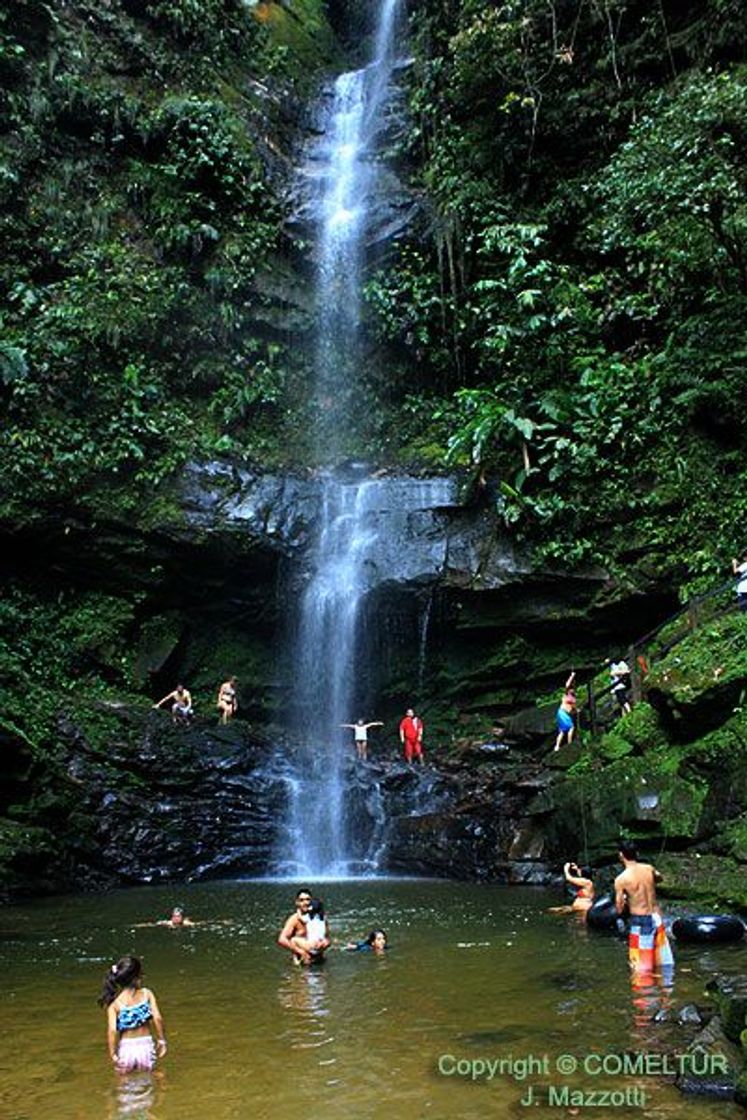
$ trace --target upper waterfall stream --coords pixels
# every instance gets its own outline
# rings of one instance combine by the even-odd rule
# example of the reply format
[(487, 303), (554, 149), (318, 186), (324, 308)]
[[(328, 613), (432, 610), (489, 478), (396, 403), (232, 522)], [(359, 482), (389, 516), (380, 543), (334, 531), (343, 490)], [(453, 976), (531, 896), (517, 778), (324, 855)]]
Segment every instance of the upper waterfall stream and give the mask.
[(287, 777), (290, 810), (279, 852), (279, 865), (311, 875), (337, 876), (374, 868), (381, 837), (376, 821), (357, 836), (347, 795), (352, 765), (350, 735), (340, 724), (380, 717), (364, 708), (369, 696), (366, 653), (371, 633), (363, 634), (364, 598), (377, 583), (400, 579), (408, 568), (403, 539), (408, 519), (421, 510), (433, 510), (449, 502), (451, 486), (447, 480), (424, 481), (341, 477), (331, 466), (339, 457), (339, 436), (356, 423), (356, 391), (361, 360), (360, 302), (371, 201), (378, 177), (377, 144), (384, 124), (396, 53), (400, 0), (384, 0), (378, 13), (372, 59), (366, 67), (340, 75), (335, 81), (321, 135), (301, 169), (315, 231), (316, 309), (315, 396), (318, 420), (314, 435), (319, 465), (319, 509), (310, 556), (310, 573), (300, 601), (292, 639), (292, 731), (302, 747)]

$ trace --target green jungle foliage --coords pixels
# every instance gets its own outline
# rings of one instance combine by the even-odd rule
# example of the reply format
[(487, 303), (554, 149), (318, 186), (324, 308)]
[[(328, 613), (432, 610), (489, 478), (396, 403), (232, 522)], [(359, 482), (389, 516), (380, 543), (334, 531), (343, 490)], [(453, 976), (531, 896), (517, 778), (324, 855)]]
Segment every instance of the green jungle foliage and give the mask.
[(303, 4), (308, 26), (291, 37), (281, 7), (263, 3), (255, 11), (241, 0), (112, 0), (70, 3), (23, 0), (0, 11), (0, 402), (2, 407), (0, 505), (12, 518), (30, 517), (32, 505), (72, 500), (107, 512), (131, 508), (190, 457), (261, 448), (285, 417), (279, 403), (287, 374), (286, 346), (259, 330), (253, 312), (262, 301), (254, 281), (280, 243), (283, 214), (263, 156), (258, 114), (267, 115), (268, 81), (277, 83), (290, 98), (306, 89), (314, 66), (329, 64), (332, 41), (317, 0)]
[[(741, 0), (410, 0), (410, 68), (404, 71), (409, 112), (387, 152), (421, 201), (419, 221), (382, 256), (366, 285), (367, 367), (346, 451), (393, 465), (463, 470), (503, 523), (564, 567), (600, 558), (610, 570), (691, 590), (710, 585), (744, 547), (746, 434), (742, 403), (747, 342), (747, 29)], [(287, 173), (308, 98), (343, 60), (327, 17), (345, 6), (305, 0), (16, 0), (0, 8), (0, 522), (11, 533), (29, 519), (84, 513), (84, 523), (129, 520), (143, 527), (169, 505), (168, 485), (189, 459), (223, 456), (280, 469), (306, 463), (317, 402), (309, 389), (303, 299), (284, 298), (306, 284), (305, 248), (287, 226)], [(79, 830), (56, 727), (68, 715), (103, 750), (107, 716), (90, 701), (143, 696), (135, 642), (139, 602), (83, 588), (60, 596), (17, 583), (0, 609), (0, 679), (7, 696), (0, 725), (7, 790), (0, 801), (0, 867), (55, 847), (45, 822)], [(656, 746), (663, 776), (674, 758), (668, 835), (680, 837), (710, 813), (695, 755), (660, 743), (663, 713), (643, 708), (606, 737), (578, 769), (582, 785), (593, 765), (635, 769), (646, 746)], [(742, 665), (680, 682), (685, 660), (662, 686), (670, 715), (721, 688), (734, 716), (725, 743), (742, 742)], [(725, 843), (744, 851), (744, 803), (734, 817)], [(731, 650), (725, 631), (717, 670)], [(347, 33), (352, 58), (362, 43)]]
[(745, 426), (741, 405), (747, 349), (745, 334), (747, 274), (747, 82), (744, 10), (737, 0), (671, 0), (654, 5), (634, 0), (421, 0), (412, 13), (411, 127), (408, 157), (431, 207), (428, 238), (403, 244), (393, 265), (379, 271), (368, 288), (369, 306), (381, 338), (397, 346), (411, 451), (438, 463), (484, 469), (489, 494), (503, 520), (542, 543), (544, 555), (568, 563), (598, 557), (621, 566), (648, 555), (652, 568), (686, 564), (691, 588), (711, 582), (734, 549), (743, 547)]

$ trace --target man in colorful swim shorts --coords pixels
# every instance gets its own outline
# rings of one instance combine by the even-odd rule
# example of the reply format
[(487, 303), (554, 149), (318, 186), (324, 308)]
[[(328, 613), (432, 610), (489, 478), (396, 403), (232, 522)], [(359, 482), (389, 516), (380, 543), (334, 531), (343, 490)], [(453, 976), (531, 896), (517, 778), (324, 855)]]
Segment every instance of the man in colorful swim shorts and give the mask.
[(656, 883), (662, 877), (652, 865), (639, 862), (636, 846), (627, 842), (620, 845), (619, 856), (624, 868), (615, 881), (615, 902), (618, 913), (622, 914), (627, 906), (629, 915), (628, 924), (628, 948), (631, 968), (635, 973), (660, 971), (675, 964), (656, 896)]

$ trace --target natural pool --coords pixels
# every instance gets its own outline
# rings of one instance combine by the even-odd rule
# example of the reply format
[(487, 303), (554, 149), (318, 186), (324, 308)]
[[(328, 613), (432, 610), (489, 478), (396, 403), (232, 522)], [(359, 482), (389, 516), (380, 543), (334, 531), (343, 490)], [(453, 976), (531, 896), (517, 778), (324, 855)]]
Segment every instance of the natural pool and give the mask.
[[(391, 949), (385, 957), (331, 951), (323, 968), (297, 969), (273, 941), (292, 905), (295, 883), (234, 882), (175, 888), (139, 888), (102, 895), (64, 897), (0, 910), (3, 1048), (0, 1063), (0, 1116), (9, 1120), (110, 1120), (133, 1116), (146, 1120), (289, 1120), (294, 1117), (444, 1120), (574, 1114), (566, 1106), (547, 1108), (546, 1085), (638, 1091), (644, 1102), (578, 1114), (736, 1120), (746, 1115), (735, 1104), (683, 1098), (666, 1080), (651, 1076), (562, 1076), (553, 1069), (560, 1056), (647, 1050), (661, 1054), (686, 1043), (688, 1028), (650, 1021), (657, 1008), (704, 1001), (703, 982), (713, 970), (739, 971), (747, 961), (747, 948), (678, 948), (674, 987), (632, 989), (623, 942), (588, 931), (576, 918), (545, 913), (559, 898), (551, 891), (434, 881), (383, 880), (312, 884), (326, 901), (335, 940), (346, 942), (381, 924), (389, 933)], [(155, 1076), (118, 1077), (110, 1068), (105, 1045), (105, 1016), (95, 1003), (104, 969), (126, 951), (143, 957), (147, 984), (157, 992), (166, 1023), (170, 1052)], [(549, 1060), (551, 1074), (517, 1081), (506, 1074), (474, 1082), (451, 1071), (455, 1059), (516, 1059), (531, 1055)], [(193, 929), (134, 928), (136, 923), (166, 916), (175, 902), (202, 923)], [(540, 1104), (520, 1105), (532, 1083)]]

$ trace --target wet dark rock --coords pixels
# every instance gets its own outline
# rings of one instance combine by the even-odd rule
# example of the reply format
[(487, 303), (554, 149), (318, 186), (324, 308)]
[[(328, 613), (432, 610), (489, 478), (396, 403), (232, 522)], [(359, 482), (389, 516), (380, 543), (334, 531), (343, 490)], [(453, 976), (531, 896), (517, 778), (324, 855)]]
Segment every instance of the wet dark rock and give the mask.
[(685, 1053), (692, 1054), (692, 1069), (686, 1069), (675, 1081), (677, 1088), (685, 1094), (704, 1096), (720, 1099), (734, 1099), (744, 1066), (744, 1052), (731, 1042), (718, 1018), (714, 1018), (699, 1032), (695, 1035)]
[(67, 721), (61, 721), (60, 732), (68, 746), (68, 775), (81, 786), (81, 810), (93, 824), (85, 846), (76, 852), (78, 879), (93, 876), (122, 883), (184, 880), (262, 872), (270, 863), (276, 836), (275, 822), (283, 800), (283, 785), (272, 769), (272, 750), (238, 722), (224, 729), (203, 724), (186, 728), (174, 727), (168, 717), (160, 713), (144, 714), (132, 708), (117, 712), (123, 737), (112, 741), (105, 755), (91, 749), (82, 734)]
[(677, 1022), (681, 1025), (705, 1025), (713, 1015), (693, 1004), (687, 1004), (678, 1011), (677, 1016)]

